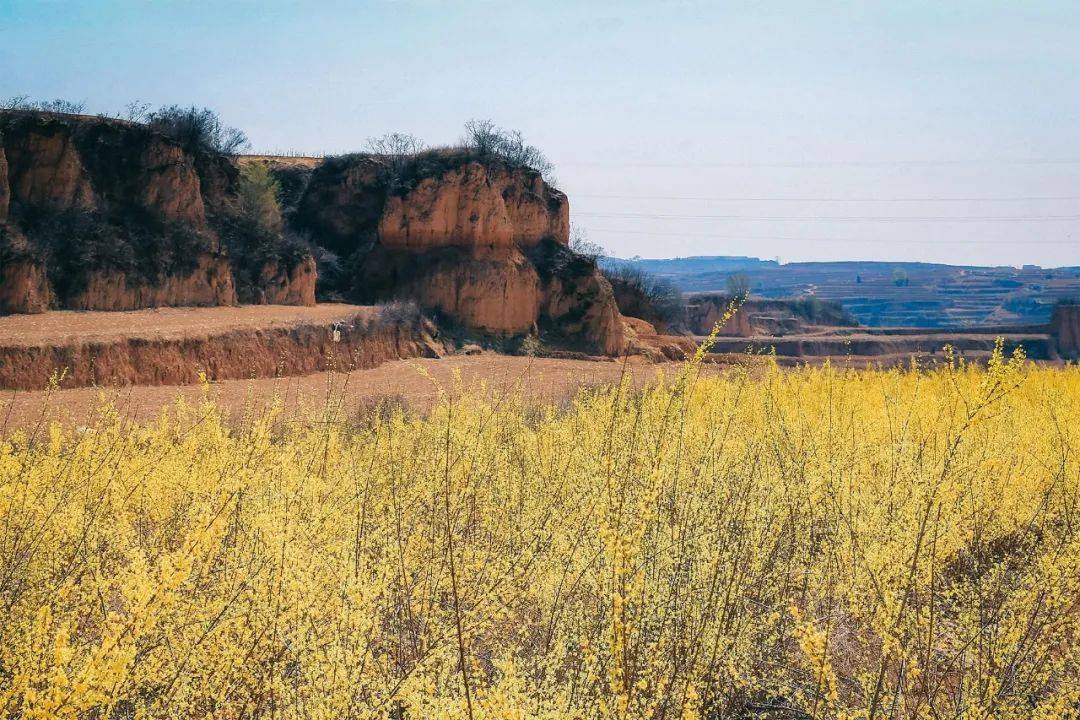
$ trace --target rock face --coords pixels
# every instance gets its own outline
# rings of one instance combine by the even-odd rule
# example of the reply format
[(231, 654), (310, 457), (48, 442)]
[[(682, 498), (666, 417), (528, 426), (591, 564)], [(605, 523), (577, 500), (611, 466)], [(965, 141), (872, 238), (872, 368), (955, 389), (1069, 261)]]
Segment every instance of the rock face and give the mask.
[(1059, 303), (1053, 310), (1050, 327), (1050, 333), (1055, 341), (1058, 354), (1065, 359), (1080, 359), (1080, 304), (1073, 304)]
[(264, 304), (313, 306), (316, 302), (316, 291), (317, 269), (315, 259), (309, 256), (290, 268), (277, 261), (268, 262), (262, 267), (257, 285), (263, 294), (260, 300)]
[[(239, 212), (239, 172), (228, 158), (192, 151), (146, 126), (119, 121), (44, 113), (0, 112), (0, 275), (21, 280), (17, 288), (4, 289), (0, 312), (37, 312), (50, 307), (92, 310), (121, 310), (160, 306), (234, 304), (239, 300), (291, 303), (314, 302), (314, 259), (309, 255), (279, 251), (285, 239), (252, 228)], [(261, 280), (267, 283), (264, 293), (254, 286)]]
[(17, 260), (0, 263), (0, 314), (19, 313), (42, 313), (49, 308), (51, 295), (43, 266), (26, 260)]
[(434, 177), (425, 177), (412, 189), (403, 195), (392, 195), (387, 198), (378, 226), (379, 242), (386, 247), (421, 251), (444, 246), (486, 248), (531, 247), (549, 236), (565, 243), (569, 232), (569, 209), (565, 196), (546, 185), (538, 174), (515, 173), (503, 168), (491, 169), (475, 160)]
[(77, 339), (58, 339), (58, 344), (16, 344), (0, 346), (0, 389), (37, 390), (47, 387), (54, 373), (65, 370), (60, 387), (193, 384), (199, 381), (201, 372), (212, 381), (309, 374), (330, 369), (349, 371), (374, 367), (389, 360), (417, 357), (439, 357), (450, 350), (431, 322), (421, 317), (382, 317), (376, 314), (349, 318), (336, 325), (340, 334), (335, 338), (331, 326), (313, 323), (261, 328), (245, 328), (188, 335), (131, 336), (85, 342)]
[(39, 127), (26, 129), (21, 135), (15, 129), (4, 133), (14, 138), (5, 138), (5, 149), (8, 156), (8, 171), (10, 191), (16, 202), (41, 206), (56, 210), (78, 209), (92, 209), (96, 204), (96, 197), (87, 172), (75, 147), (70, 128), (62, 123), (46, 123)]
[(195, 269), (189, 273), (161, 275), (154, 284), (130, 280), (125, 273), (96, 271), (89, 274), (85, 286), (67, 297), (66, 308), (74, 310), (131, 310), (154, 307), (177, 306), (204, 306), (233, 305), (238, 302), (230, 266), (225, 257), (205, 254), (197, 258)]
[(10, 194), (8, 178), (8, 166), (4, 149), (2, 143), (0, 143), (0, 223), (5, 223), (7, 219), (8, 214)]
[(342, 274), (337, 290), (361, 303), (408, 298), (468, 328), (493, 335), (516, 336), (539, 331), (562, 343), (607, 353), (619, 353), (625, 346), (624, 329), (610, 289), (592, 262), (583, 262), (568, 249), (569, 206), (565, 195), (546, 184), (539, 173), (495, 158), (479, 158), (462, 152), (439, 151), (422, 154), (402, 167), (376, 156), (358, 155), (331, 159), (313, 171), (291, 221), (321, 245), (340, 255), (348, 272)]
[[(687, 307), (688, 325), (692, 333), (699, 335), (709, 335), (717, 322), (722, 320), (728, 311), (731, 298), (724, 296), (698, 296), (690, 300)], [(724, 336), (747, 337), (752, 336), (755, 332), (744, 304), (735, 314), (726, 320), (719, 331), (719, 335)]]
[[(771, 335), (780, 336), (804, 333), (819, 326), (838, 327), (854, 327), (859, 324), (837, 303), (809, 297), (794, 299), (748, 299), (743, 302), (734, 316), (728, 319), (720, 331), (720, 336), (748, 337), (756, 335)], [(707, 335), (727, 311), (731, 300), (728, 295), (703, 293), (687, 296), (687, 325), (692, 334)]]

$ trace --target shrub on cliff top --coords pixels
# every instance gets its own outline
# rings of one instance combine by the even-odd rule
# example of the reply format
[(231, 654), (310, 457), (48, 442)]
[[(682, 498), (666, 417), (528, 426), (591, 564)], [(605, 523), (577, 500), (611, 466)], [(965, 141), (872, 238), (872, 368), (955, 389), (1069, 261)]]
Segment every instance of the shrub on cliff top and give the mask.
[(213, 155), (229, 155), (236, 154), (248, 148), (250, 144), (247, 137), (241, 130), (225, 125), (217, 113), (207, 108), (200, 109), (193, 106), (187, 108), (176, 105), (161, 108), (145, 116), (147, 125), (179, 142), (183, 147), (194, 154)]
[(465, 123), (466, 134), (462, 142), (463, 147), (481, 156), (497, 156), (515, 165), (533, 169), (552, 182), (553, 165), (539, 148), (525, 142), (522, 134), (516, 130), (509, 130), (499, 127), (490, 120), (471, 120)]
[(619, 264), (602, 268), (603, 273), (611, 285), (616, 299), (616, 303), (623, 314), (646, 320), (662, 331), (682, 326), (686, 317), (686, 304), (681, 292), (671, 281), (627, 264)]
[(58, 98), (51, 100), (33, 100), (27, 95), (11, 96), (0, 102), (0, 110), (7, 110), (29, 112), (43, 112), (67, 114), (82, 114), (85, 109), (85, 102), (74, 102)]

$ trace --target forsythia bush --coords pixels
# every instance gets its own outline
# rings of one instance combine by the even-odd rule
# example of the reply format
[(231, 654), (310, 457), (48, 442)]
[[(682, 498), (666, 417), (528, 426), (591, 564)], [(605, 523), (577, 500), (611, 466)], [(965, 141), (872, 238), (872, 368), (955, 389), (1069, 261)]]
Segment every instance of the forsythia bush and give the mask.
[(1078, 716), (1080, 370), (1039, 368), (997, 356), (986, 369), (957, 364), (934, 370), (753, 369), (702, 376), (696, 364), (640, 393), (623, 386), (584, 392), (569, 408), (536, 408), (520, 398), (451, 391), (427, 418), (392, 411), (351, 423), (334, 404), (305, 424), (285, 423), (278, 413), (224, 422), (212, 403), (177, 407), (150, 427), (107, 416), (90, 429), (0, 440), (0, 717), (11, 718), (944, 718), (1057, 718)]

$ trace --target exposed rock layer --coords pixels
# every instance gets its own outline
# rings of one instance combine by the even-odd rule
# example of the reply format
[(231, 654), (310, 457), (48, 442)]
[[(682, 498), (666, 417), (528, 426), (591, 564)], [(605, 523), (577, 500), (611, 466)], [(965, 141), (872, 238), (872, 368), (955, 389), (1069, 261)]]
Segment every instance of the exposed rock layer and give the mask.
[[(785, 335), (801, 333), (818, 326), (839, 327), (855, 327), (858, 323), (846, 313), (838, 303), (807, 297), (798, 299), (778, 300), (752, 298), (738, 303), (738, 310), (725, 323), (718, 334), (723, 336), (748, 337), (754, 335)], [(731, 305), (731, 297), (723, 294), (704, 293), (688, 296), (687, 301), (687, 326), (693, 334), (708, 335), (716, 323), (724, 317)]]
[(189, 273), (161, 275), (154, 284), (130, 280), (125, 273), (96, 271), (90, 274), (84, 287), (70, 296), (65, 304), (69, 310), (109, 310), (114, 311), (173, 306), (212, 306), (236, 304), (237, 298), (232, 273), (225, 257), (206, 254), (197, 259), (195, 269)]
[(129, 385), (173, 385), (197, 383), (202, 372), (211, 380), (303, 375), (330, 369), (345, 371), (374, 367), (391, 359), (439, 356), (448, 350), (431, 323), (421, 317), (402, 321), (364, 320), (356, 319), (338, 324), (339, 336), (335, 342), (332, 328), (322, 325), (231, 330), (226, 333), (176, 338), (124, 338), (111, 341), (53, 345), (0, 347), (0, 389), (40, 390), (47, 387), (54, 372), (66, 370), (61, 387)]
[(1, 141), (0, 144), (0, 223), (5, 223), (7, 219), (9, 207), (10, 194), (8, 178), (8, 164), (6, 158), (6, 153)]
[[(225, 157), (192, 151), (143, 125), (102, 119), (44, 113), (1, 112), (0, 127), (0, 274), (21, 278), (26, 288), (45, 282), (49, 292), (27, 294), (21, 289), (4, 291), (0, 312), (34, 312), (49, 308), (117, 310), (168, 305), (234, 304), (239, 296), (265, 296), (269, 302), (314, 302), (314, 262), (310, 255), (283, 250), (284, 239), (255, 229), (239, 212), (239, 170)], [(248, 285), (259, 280), (269, 283), (262, 294)], [(46, 302), (24, 300), (30, 296), (47, 298)]]
[(16, 260), (7, 262), (0, 262), (0, 314), (17, 313), (41, 313), (49, 308), (51, 296), (43, 265), (25, 260)]
[(341, 255), (345, 266), (356, 270), (343, 275), (338, 291), (362, 303), (409, 298), (468, 328), (490, 334), (517, 335), (539, 331), (563, 343), (616, 354), (625, 347), (624, 329), (609, 286), (591, 262), (585, 268), (569, 249), (569, 207), (565, 195), (546, 184), (539, 173), (494, 159), (441, 151), (421, 155), (403, 167), (378, 156), (362, 155), (331, 159), (313, 171), (291, 220), (316, 242)]
[(1055, 341), (1058, 354), (1062, 357), (1068, 359), (1080, 359), (1080, 305), (1062, 303), (1055, 306), (1050, 323), (1050, 332)]

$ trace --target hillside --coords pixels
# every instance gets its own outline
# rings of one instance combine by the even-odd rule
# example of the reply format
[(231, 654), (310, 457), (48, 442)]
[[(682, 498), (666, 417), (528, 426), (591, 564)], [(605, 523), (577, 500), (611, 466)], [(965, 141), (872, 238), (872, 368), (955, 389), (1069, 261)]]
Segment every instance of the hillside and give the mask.
[(753, 295), (768, 298), (787, 298), (811, 294), (822, 300), (837, 301), (862, 324), (871, 327), (906, 326), (930, 328), (989, 325), (1027, 325), (1048, 323), (1053, 306), (1062, 299), (1080, 296), (1080, 267), (1044, 268), (1029, 265), (1023, 268), (963, 266), (924, 263), (848, 262), (816, 262), (779, 264), (750, 258), (705, 257), (631, 261), (607, 258), (605, 264), (632, 264), (669, 279), (685, 292), (724, 292), (730, 275), (743, 274), (749, 281)]
[[(147, 115), (145, 123), (35, 110), (0, 111), (0, 314), (69, 310), (116, 311), (161, 307), (255, 304), (312, 305), (316, 300), (374, 304), (409, 299), (451, 328), (515, 344), (531, 336), (553, 347), (616, 354), (626, 347), (623, 325), (609, 286), (594, 261), (569, 249), (569, 202), (521, 152), (542, 155), (516, 137), (490, 125), (476, 126), (488, 143), (398, 154), (353, 154), (323, 159), (233, 155), (242, 132), (222, 126), (212, 111), (171, 107)], [(492, 142), (517, 141), (508, 151)]]
[(320, 267), (319, 298), (339, 298), (366, 304), (407, 298), (436, 313), (443, 321), (494, 336), (518, 339), (535, 334), (554, 346), (616, 354), (626, 346), (622, 323), (611, 289), (592, 261), (569, 250), (569, 200), (536, 170), (495, 154), (462, 147), (426, 151), (399, 157), (362, 153), (328, 158), (320, 163), (256, 156), (240, 161), (267, 165), (279, 184), (287, 226), (319, 247)]
[(86, 116), (36, 112), (0, 111), (0, 312), (39, 312), (52, 308), (87, 310), (120, 310), (179, 305), (209, 306), (256, 302), (310, 305), (314, 302), (315, 270), (313, 258), (303, 243), (253, 221), (243, 208), (241, 174), (228, 157), (143, 124)]

